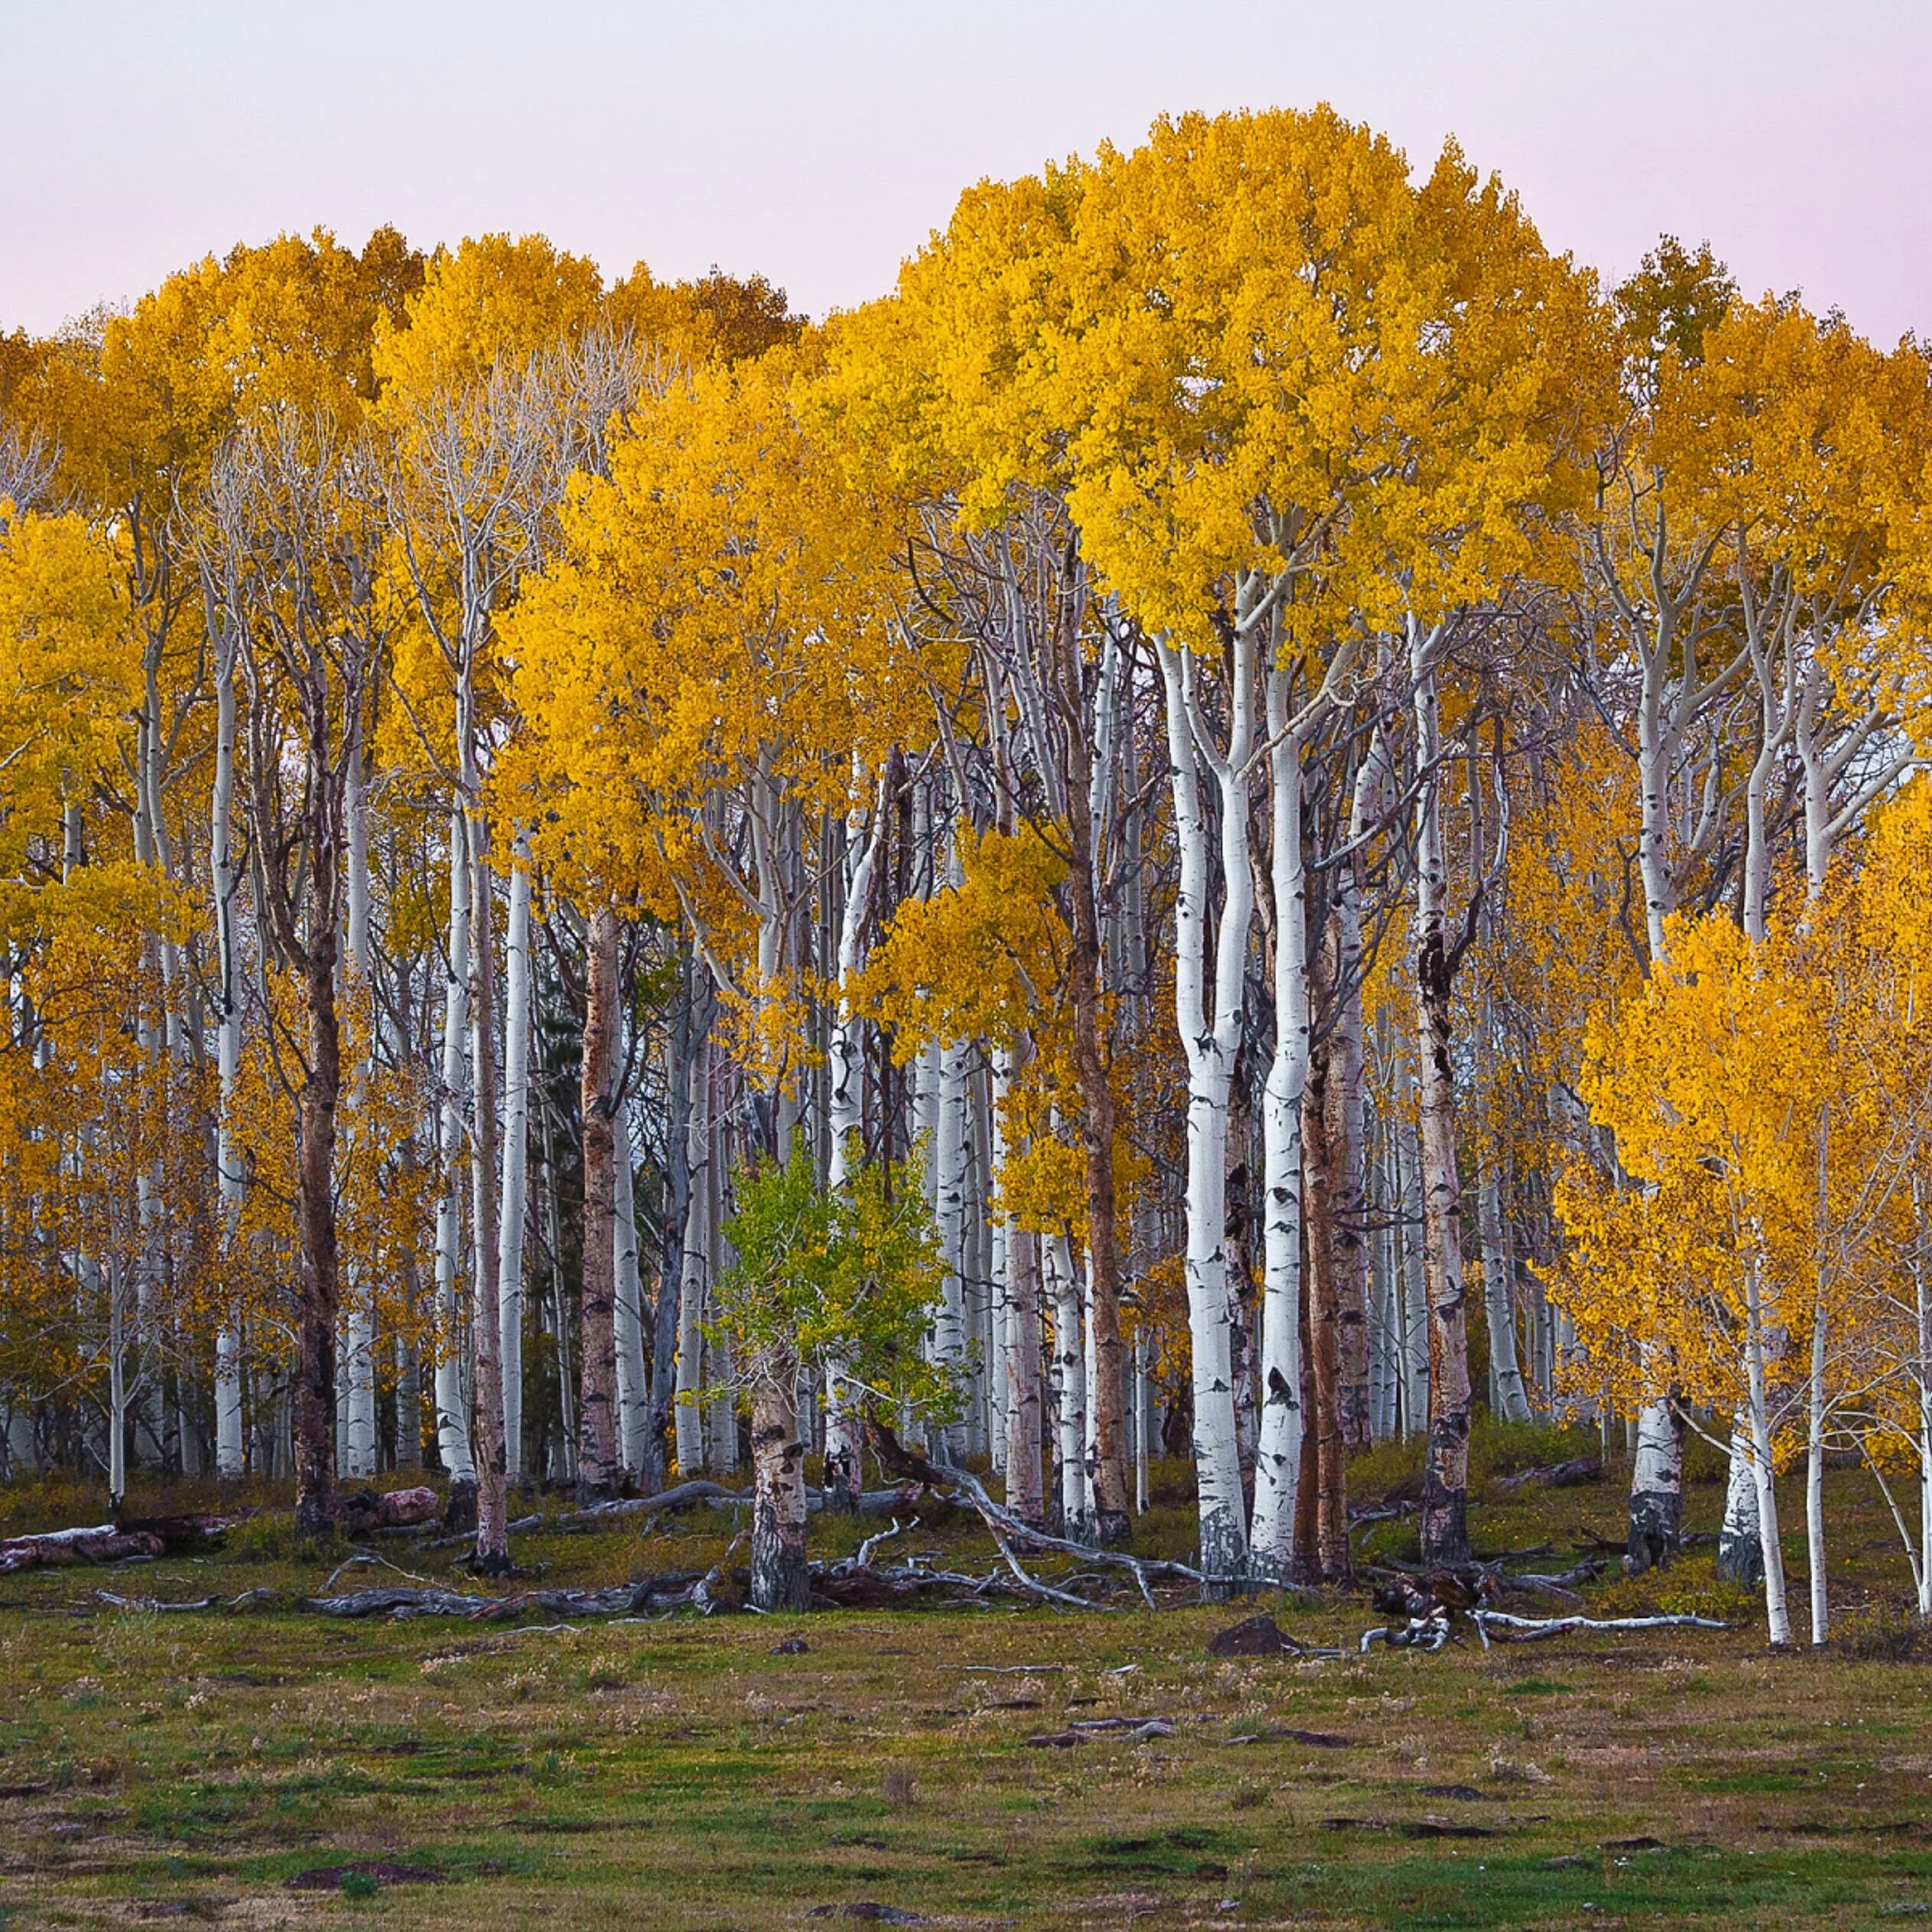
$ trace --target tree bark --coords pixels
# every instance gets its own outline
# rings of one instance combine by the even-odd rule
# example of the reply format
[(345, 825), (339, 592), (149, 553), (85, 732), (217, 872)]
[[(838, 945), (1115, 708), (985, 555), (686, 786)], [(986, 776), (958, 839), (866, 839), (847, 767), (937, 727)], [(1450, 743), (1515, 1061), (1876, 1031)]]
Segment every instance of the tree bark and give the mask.
[(1301, 742), (1288, 726), (1287, 674), (1277, 671), (1269, 675), (1268, 694), (1271, 798), (1271, 880), (1274, 906), (1274, 1046), (1264, 1093), (1262, 1408), (1255, 1467), (1250, 1557), (1256, 1576), (1286, 1584), (1294, 1575), (1296, 1503), (1306, 1417), (1301, 1406), (1301, 1310), (1304, 1236), (1302, 1109), (1309, 1069), (1310, 1023), (1307, 951), (1307, 880), (1303, 853)]
[(752, 1603), (761, 1611), (804, 1611), (811, 1608), (806, 1536), (808, 1517), (804, 1473), (805, 1449), (799, 1438), (797, 1396), (798, 1363), (788, 1350), (778, 1350), (759, 1362), (754, 1369), (752, 1430), (754, 1487), (752, 1560)]
[(527, 1209), (529, 1104), (530, 888), (527, 847), (520, 837), (516, 844), (510, 882), (507, 938), (502, 1177), (498, 1229), (498, 1343), (507, 1482), (519, 1482), (524, 1475), (523, 1395), (524, 1249)]
[(489, 830), (486, 820), (475, 821), (474, 939), (471, 1007), (475, 1099), (472, 1160), (475, 1278), (472, 1320), (475, 1353), (478, 1490), (478, 1525), (472, 1567), (481, 1575), (501, 1575), (509, 1571), (507, 1431), (501, 1349), (500, 1251), (497, 1164), (497, 1083), (492, 889), (488, 860)]
[(615, 1338), (615, 1117), (613, 1072), (617, 1014), (618, 922), (615, 908), (602, 903), (591, 914), (587, 935), (586, 1002), (580, 1083), (583, 1181), (579, 1473), (577, 1488), (581, 1503), (602, 1500), (615, 1493), (619, 1476), (616, 1441)]
[[(304, 979), (308, 1069), (300, 1092), (298, 1159), (298, 1206), (301, 1281), (295, 1425), (296, 1477), (295, 1526), (299, 1539), (312, 1539), (330, 1533), (335, 1519), (335, 1344), (340, 1299), (334, 1185), (336, 1112), (341, 1091), (340, 1039), (335, 986), (335, 951), (331, 921), (329, 930), (309, 935)], [(325, 841), (311, 858), (312, 866), (334, 865), (335, 852)]]
[(1303, 1144), (1313, 1409), (1310, 1421), (1315, 1444), (1314, 1559), (1322, 1582), (1346, 1585), (1352, 1581), (1352, 1553), (1348, 1537), (1346, 1468), (1348, 1447), (1343, 1415), (1342, 1302), (1338, 1274), (1343, 1252), (1336, 1225), (1337, 1206), (1329, 1088), (1333, 1074), (1333, 1036), (1313, 1054), (1304, 1098)]
[(1451, 987), (1444, 925), (1446, 873), (1437, 765), (1441, 742), (1436, 673), (1429, 656), (1434, 645), (1411, 621), (1418, 769), (1423, 775), (1417, 809), (1416, 954), (1424, 1265), (1429, 1312), (1429, 1427), (1420, 1522), (1422, 1561), (1431, 1565), (1460, 1565), (1467, 1562), (1467, 1464), (1470, 1404), (1451, 1039)]
[(1242, 1006), (1253, 892), (1248, 865), (1246, 767), (1252, 745), (1255, 646), (1245, 636), (1234, 643), (1229, 742), (1225, 755), (1216, 754), (1215, 774), (1220, 791), (1221, 867), (1225, 899), (1216, 938), (1213, 1018), (1207, 1013), (1206, 958), (1210, 888), (1208, 827), (1200, 795), (1193, 664), (1179, 648), (1158, 645), (1166, 700), (1170, 765), (1180, 863), (1176, 899), (1175, 1012), (1189, 1070), (1186, 1197), (1186, 1264), (1193, 1365), (1195, 1457), (1202, 1566), (1212, 1592), (1226, 1594), (1245, 1577), (1248, 1562), (1245, 1513), (1233, 1389), (1225, 1245), (1225, 1163), (1229, 1094)]

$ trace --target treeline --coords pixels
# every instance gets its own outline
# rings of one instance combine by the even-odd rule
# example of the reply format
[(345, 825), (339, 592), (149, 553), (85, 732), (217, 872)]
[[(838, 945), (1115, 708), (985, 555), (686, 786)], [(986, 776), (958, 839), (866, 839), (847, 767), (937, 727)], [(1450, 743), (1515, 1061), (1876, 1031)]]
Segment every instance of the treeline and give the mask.
[(489, 1569), (507, 1563), (509, 1484), (566, 1481), (590, 1499), (752, 1464), (762, 1603), (802, 1601), (808, 1457), (832, 1506), (855, 1504), (872, 1450), (990, 1467), (1014, 1515), (1104, 1542), (1131, 1540), (1152, 1455), (1191, 1452), (1209, 1577), (1348, 1578), (1348, 1455), (1394, 1433), (1426, 1436), (1421, 1540), (1432, 1564), (1465, 1558), (1471, 1415), (1574, 1417), (1633, 1434), (1632, 1562), (1675, 1553), (1686, 1432), (1731, 1456), (1722, 1566), (1764, 1584), (1773, 1637), (1788, 1637), (1773, 1472), (1808, 1460), (1813, 1638), (1826, 1630), (1823, 1460), (1855, 1449), (1887, 1487), (1921, 1602), (1932, 1611), (1931, 1144), (1932, 798), (1924, 782), (1932, 370), (1913, 341), (1883, 353), (1793, 296), (1745, 299), (1712, 252), (1666, 240), (1617, 289), (1546, 247), (1513, 197), (1447, 149), (1430, 173), (1324, 109), (1162, 122), (1141, 147), (971, 191), (884, 300), (810, 326), (763, 280), (617, 281), (535, 237), (419, 253), (384, 230), (357, 254), (322, 233), (204, 260), (122, 313), (0, 342), (0, 927), (11, 990), (0, 1087), (0, 1389), (8, 1467), (194, 1472), (294, 1476), (305, 1531), (335, 1519), (338, 1480), (437, 1464)]

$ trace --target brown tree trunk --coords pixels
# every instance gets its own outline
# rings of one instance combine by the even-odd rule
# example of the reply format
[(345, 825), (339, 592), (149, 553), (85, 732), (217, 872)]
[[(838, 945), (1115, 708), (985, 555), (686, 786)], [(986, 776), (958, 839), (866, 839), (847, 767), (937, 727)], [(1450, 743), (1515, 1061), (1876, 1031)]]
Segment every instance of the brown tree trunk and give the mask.
[(615, 1433), (615, 1111), (612, 1091), (617, 997), (618, 923), (615, 909), (604, 904), (594, 911), (589, 924), (586, 1021), (583, 1038), (581, 1089), (583, 1185), (579, 1496), (586, 1503), (613, 1494), (618, 1479)]
[(295, 1522), (299, 1538), (315, 1538), (332, 1532), (337, 1513), (335, 1480), (335, 1346), (340, 1304), (333, 1170), (341, 1079), (340, 1029), (335, 993), (335, 950), (331, 936), (312, 937), (305, 971), (308, 1071), (299, 1096), (298, 1210), (300, 1250), (298, 1362), (294, 1425), (296, 1485)]
[(1338, 1281), (1334, 1153), (1329, 1136), (1332, 1041), (1322, 1041), (1311, 1054), (1308, 1080), (1304, 1094), (1303, 1121), (1307, 1273), (1314, 1404), (1307, 1432), (1315, 1444), (1315, 1555), (1323, 1581), (1343, 1585), (1352, 1581), (1352, 1555), (1347, 1526), (1346, 1443), (1342, 1425), (1342, 1308)]
[(807, 1506), (804, 1474), (805, 1450), (800, 1437), (796, 1391), (798, 1364), (788, 1350), (777, 1350), (762, 1357), (754, 1366), (752, 1434), (754, 1488), (750, 1598), (755, 1608), (765, 1611), (804, 1611), (811, 1607), (807, 1552)]
[(476, 1281), (473, 1320), (476, 1381), (476, 1460), (478, 1476), (478, 1524), (472, 1568), (480, 1575), (502, 1576), (511, 1568), (507, 1544), (507, 1448), (499, 1320), (499, 1203), (497, 1189), (497, 1088), (492, 903), (487, 824), (479, 819), (475, 824), (472, 927), (472, 1019), (474, 1098), (472, 1189)]

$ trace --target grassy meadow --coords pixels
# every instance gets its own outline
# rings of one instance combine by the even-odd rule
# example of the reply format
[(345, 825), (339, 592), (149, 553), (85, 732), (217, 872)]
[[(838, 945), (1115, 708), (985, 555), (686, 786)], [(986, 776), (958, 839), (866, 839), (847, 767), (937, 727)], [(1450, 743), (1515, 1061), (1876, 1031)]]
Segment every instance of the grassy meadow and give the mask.
[[(1837, 1635), (1823, 1653), (1770, 1654), (1749, 1600), (1714, 1581), (1706, 1543), (1665, 1575), (1591, 1589), (1593, 1614), (1699, 1609), (1737, 1620), (1725, 1633), (1679, 1629), (1422, 1653), (1356, 1650), (1373, 1615), (1363, 1596), (1266, 1594), (1236, 1605), (1080, 1613), (1014, 1605), (554, 1625), (325, 1618), (296, 1609), (352, 1552), (299, 1552), (272, 1496), (218, 1553), (125, 1567), (43, 1571), (0, 1579), (0, 1922), (11, 1928), (183, 1921), (228, 1926), (770, 1927), (866, 1921), (964, 1927), (1894, 1925), (1932, 1916), (1932, 1645), (1909, 1627), (1905, 1569), (1881, 1501), (1862, 1470), (1831, 1472)], [(1473, 1518), (1479, 1551), (1555, 1547), (1520, 1567), (1565, 1569), (1590, 1537), (1620, 1534), (1620, 1471), (1580, 1489), (1496, 1488), (1509, 1464), (1550, 1460), (1565, 1443), (1490, 1438)], [(565, 1532), (551, 1498), (515, 1553), (546, 1584), (605, 1583), (714, 1562), (732, 1539), (733, 1512), (700, 1509), (657, 1529)], [(337, 1587), (412, 1577), (461, 1588), (461, 1552), (385, 1535)], [(1263, 1608), (1300, 1640), (1343, 1646), (1340, 1660), (1213, 1659), (1209, 1637)], [(935, 1511), (889, 1547), (983, 1571), (994, 1555), (975, 1518)], [(0, 1493), (8, 1532), (100, 1519), (98, 1496), (31, 1486)], [(1140, 1546), (1179, 1555), (1190, 1542), (1184, 1468), (1162, 1469)], [(100, 1592), (168, 1601), (253, 1592), (250, 1608), (170, 1614), (109, 1606)], [(1074, 1745), (1036, 1741), (1105, 1717), (1167, 1719), (1173, 1735), (1094, 1733)], [(1722, 1486), (1693, 1456), (1688, 1526), (1715, 1529)], [(1366, 1561), (1413, 1554), (1413, 1530), (1398, 1519), (1357, 1534)], [(1362, 1498), (1400, 1483), (1406, 1458), (1384, 1448), (1355, 1472)], [(817, 1519), (814, 1551), (849, 1552), (860, 1528)], [(180, 1484), (135, 1495), (130, 1513), (201, 1500)], [(1797, 1487), (1785, 1516), (1793, 1576), (1804, 1568)]]

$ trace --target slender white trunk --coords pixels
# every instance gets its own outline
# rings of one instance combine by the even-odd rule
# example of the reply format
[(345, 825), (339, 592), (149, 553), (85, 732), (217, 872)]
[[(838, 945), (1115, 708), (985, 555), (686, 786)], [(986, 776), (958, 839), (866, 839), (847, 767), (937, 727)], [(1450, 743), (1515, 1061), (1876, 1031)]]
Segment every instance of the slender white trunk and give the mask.
[[(341, 1373), (340, 1471), (346, 1477), (365, 1480), (376, 1473), (377, 1451), (373, 1292), (370, 1284), (353, 1261), (345, 1271), (344, 1343)], [(366, 982), (372, 968), (367, 797), (360, 715), (351, 722), (346, 814), (348, 824), (347, 910), (348, 960), (352, 971)], [(360, 1131), (359, 1113), (376, 1045), (373, 1037), (357, 1043), (360, 1050), (352, 1072), (345, 1134), (353, 1136)]]
[(1088, 1505), (1088, 1488), (1085, 1467), (1086, 1400), (1080, 1291), (1066, 1235), (1056, 1232), (1041, 1237), (1047, 1293), (1054, 1312), (1054, 1378), (1057, 1395), (1057, 1446), (1062, 1535), (1083, 1540), (1091, 1528)]
[[(940, 1368), (963, 1378), (966, 1363), (965, 1286), (968, 1084), (967, 1048), (960, 1043), (942, 1045), (939, 1058), (935, 1145), (933, 1155), (936, 1221), (945, 1269), (942, 1299), (934, 1314), (933, 1359)], [(951, 1458), (955, 1430), (948, 1430), (941, 1438), (945, 1454)]]
[(1451, 1052), (1451, 984), (1445, 924), (1447, 876), (1438, 765), (1441, 739), (1434, 637), (1411, 618), (1410, 656), (1420, 789), (1415, 815), (1415, 927), (1421, 1199), (1429, 1339), (1428, 1438), (1419, 1522), (1423, 1562), (1460, 1563), (1467, 1561), (1467, 1463), (1470, 1412), (1454, 1080)]
[(705, 1418), (697, 1398), (703, 1388), (703, 1325), (711, 1245), (711, 1157), (710, 1049), (708, 1038), (695, 1043), (690, 1063), (690, 1097), (687, 1136), (690, 1190), (680, 1278), (674, 1436), (677, 1472), (685, 1479), (693, 1476), (705, 1465)]
[(1206, 966), (1210, 892), (1209, 831), (1199, 793), (1200, 729), (1193, 696), (1193, 666), (1184, 653), (1164, 643), (1157, 646), (1163, 683), (1179, 868), (1176, 903), (1176, 1012), (1189, 1072), (1186, 1199), (1186, 1269), (1193, 1360), (1195, 1452), (1202, 1567), (1216, 1588), (1227, 1588), (1244, 1577), (1247, 1565), (1246, 1523), (1233, 1389), (1225, 1229), (1229, 1095), (1242, 1007), (1253, 896), (1248, 860), (1246, 767), (1252, 744), (1255, 651), (1252, 637), (1239, 633), (1233, 646), (1229, 746), (1212, 760), (1220, 791), (1221, 873), (1224, 899), (1216, 951), (1214, 1016), (1207, 1013)]
[(1095, 1275), (1091, 1251), (1084, 1253), (1080, 1271), (1082, 1350), (1082, 1386), (1085, 1398), (1082, 1421), (1082, 1522), (1098, 1528), (1096, 1480), (1098, 1468), (1098, 1432), (1101, 1395), (1093, 1314)]
[(1035, 1524), (1044, 1520), (1045, 1503), (1043, 1471), (1043, 1394), (1040, 1371), (1041, 1325), (1038, 1259), (1043, 1238), (1016, 1228), (1012, 1234), (1006, 1366), (1006, 1495), (1008, 1507), (1023, 1519)]
[[(108, 1457), (109, 1510), (118, 1516), (126, 1500), (129, 1395), (126, 1360), (126, 1345), (122, 1269), (118, 1260), (110, 1257), (106, 1271), (109, 1300), (108, 1367), (109, 1389)], [(83, 1274), (92, 1277), (90, 1285), (98, 1287), (100, 1271), (90, 1258), (83, 1261)]]
[(1136, 1513), (1144, 1516), (1150, 1506), (1150, 1441), (1152, 1425), (1151, 1384), (1148, 1336), (1145, 1328), (1137, 1328), (1134, 1344), (1134, 1444), (1136, 1471)]
[[(219, 1089), (217, 1163), (225, 1239), (232, 1249), (237, 1232), (244, 1181), (235, 1146), (234, 1119), (241, 1035), (239, 962), (237, 956), (235, 902), (240, 882), (233, 853), (233, 823), (237, 717), (234, 645), (223, 631), (217, 648), (216, 756), (210, 819), (210, 874), (214, 901), (217, 952), (217, 1049)], [(224, 1306), (216, 1336), (214, 1392), (216, 1473), (224, 1479), (239, 1479), (245, 1470), (240, 1307), (232, 1301)]]
[(1757, 1488), (1769, 1642), (1776, 1646), (1789, 1645), (1791, 1637), (1778, 1519), (1767, 1403), (1764, 1330), (1758, 1265), (1754, 1258), (1747, 1261), (1744, 1274), (1747, 1306), (1746, 1362), (1748, 1412), (1751, 1422), (1753, 1471)]
[(523, 1402), (524, 1248), (527, 1208), (531, 1005), (530, 971), (530, 886), (527, 842), (519, 838), (511, 876), (506, 948), (504, 1124), (498, 1265), (499, 1346), (503, 1390), (507, 1480), (514, 1483), (524, 1477)]
[(453, 1484), (474, 1485), (476, 1477), (462, 1366), (465, 1330), (462, 1285), (462, 1171), (466, 1137), (464, 1110), (471, 942), (472, 871), (466, 813), (459, 802), (450, 814), (449, 975), (446, 984), (441, 1069), (440, 1191), (436, 1227), (436, 1275), (438, 1320), (434, 1392), (438, 1443), (445, 1473)]
[(1829, 1607), (1823, 1487), (1826, 1408), (1824, 1384), (1825, 1348), (1822, 1319), (1815, 1325), (1808, 1394), (1806, 1478), (1806, 1518), (1810, 1640), (1814, 1647), (1824, 1645), (1829, 1632)]
[(1917, 1353), (1914, 1372), (1917, 1395), (1920, 1513), (1920, 1561), (1916, 1581), (1919, 1614), (1932, 1618), (1932, 1272), (1926, 1266), (1924, 1247), (1925, 1209), (1921, 1183), (1915, 1176), (1913, 1184), (1914, 1210), (1921, 1235), (1914, 1249), (1912, 1266), (1916, 1306)]
[(1309, 1067), (1310, 1025), (1307, 969), (1307, 890), (1301, 818), (1301, 740), (1287, 726), (1287, 674), (1275, 671), (1267, 680), (1272, 814), (1271, 880), (1274, 903), (1274, 1046), (1264, 1094), (1264, 1277), (1261, 1348), (1262, 1411), (1255, 1467), (1251, 1558), (1256, 1575), (1285, 1584), (1292, 1575), (1297, 1494), (1304, 1425), (1301, 1402), (1302, 1106)]
[(1398, 1186), (1401, 1313), (1399, 1357), (1403, 1434), (1410, 1437), (1427, 1427), (1428, 1368), (1427, 1298), (1421, 1229), (1421, 1167), (1418, 1132), (1408, 1113), (1415, 1100), (1412, 1064), (1405, 1052), (1398, 1060), (1400, 1112), (1392, 1127)]
[(1513, 1288), (1514, 1261), (1502, 1204), (1498, 1149), (1492, 1145), (1478, 1187), (1478, 1229), (1483, 1251), (1485, 1314), (1489, 1332), (1492, 1398), (1495, 1413), (1509, 1422), (1528, 1422), (1531, 1412), (1517, 1347)]
[[(873, 873), (886, 816), (883, 791), (869, 828), (861, 812), (849, 811), (846, 822), (845, 870), (837, 953), (837, 994), (828, 1032), (827, 1097), (828, 1191), (836, 1196), (847, 1186), (857, 1137), (862, 1131), (862, 1033), (849, 996), (859, 968)], [(827, 1363), (824, 1488), (835, 1504), (854, 1506), (862, 1484), (863, 1418), (847, 1394), (846, 1363), (837, 1359)]]

